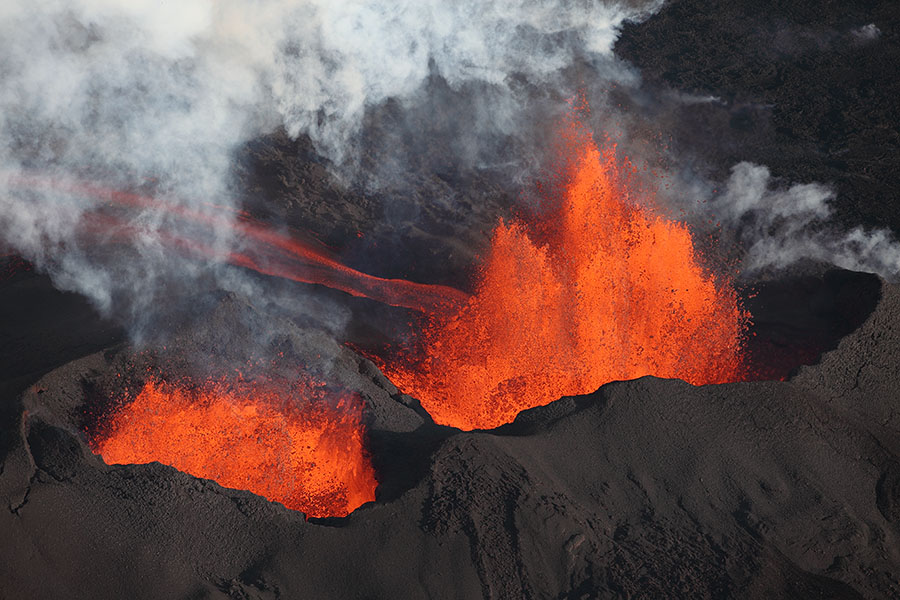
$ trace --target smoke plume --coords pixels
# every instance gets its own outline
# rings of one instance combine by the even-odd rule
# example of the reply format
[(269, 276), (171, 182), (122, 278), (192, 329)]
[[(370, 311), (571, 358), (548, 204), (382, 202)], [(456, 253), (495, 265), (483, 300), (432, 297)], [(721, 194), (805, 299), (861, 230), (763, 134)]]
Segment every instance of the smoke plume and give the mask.
[[(514, 132), (526, 98), (521, 89), (545, 87), (577, 61), (600, 64), (613, 76), (611, 46), (623, 20), (648, 14), (659, 2), (632, 6), (576, 0), (503, 0), (493, 3), (424, 1), (382, 2), (187, 0), (177, 3), (101, 0), (13, 0), (0, 5), (0, 190), (0, 241), (51, 274), (57, 286), (87, 295), (101, 311), (144, 324), (164, 297), (185, 291), (215, 274), (218, 285), (246, 291), (253, 286), (230, 271), (224, 275), (214, 258), (237, 244), (228, 225), (239, 194), (231, 172), (235, 150), (254, 137), (282, 126), (293, 137), (305, 135), (336, 170), (358, 160), (353, 152), (367, 111), (392, 100), (405, 110), (421, 104), (426, 81), (437, 78), (452, 91), (480, 90), (468, 100), (485, 135)], [(122, 190), (161, 200), (165, 209), (148, 204), (124, 209), (114, 201)], [(173, 251), (173, 239), (206, 249), (201, 258)], [(187, 210), (209, 226), (178, 219)]]
[[(177, 3), (101, 0), (11, 0), (0, 8), (0, 241), (51, 275), (56, 286), (86, 294), (101, 311), (125, 321), (136, 337), (175, 299), (208, 285), (281, 306), (300, 302), (289, 294), (261, 294), (257, 281), (221, 264), (221, 258), (244, 244), (233, 228), (242, 191), (233, 171), (236, 153), (249, 141), (280, 128), (292, 137), (306, 137), (334, 174), (374, 183), (406, 176), (434, 130), (448, 138), (436, 141), (438, 158), (491, 168), (506, 165), (506, 173), (521, 180), (527, 166), (539, 163), (540, 134), (572, 93), (585, 88), (599, 115), (615, 115), (615, 108), (603, 105), (608, 88), (638, 84), (634, 70), (612, 57), (611, 47), (624, 20), (642, 18), (660, 7), (659, 0), (633, 3), (517, 0), (444, 2), (437, 0), (386, 2), (187, 0)], [(900, 250), (885, 231), (839, 231), (828, 226), (830, 191), (816, 183), (773, 189), (767, 169), (741, 162), (720, 194), (699, 183), (691, 189), (686, 217), (699, 222), (714, 219), (733, 232), (746, 254), (744, 263), (747, 276), (806, 258), (893, 276), (900, 270)], [(718, 102), (717, 98), (680, 95), (679, 103)], [(379, 118), (377, 142), (365, 139), (366, 126)], [(614, 135), (628, 120), (611, 119), (603, 128)], [(330, 311), (309, 305), (319, 318)], [(360, 158), (366, 146), (375, 161)], [(340, 315), (327, 325), (339, 328)]]
[(783, 268), (803, 260), (809, 260), (833, 265), (850, 270), (872, 272), (892, 280), (900, 278), (900, 246), (888, 230), (866, 230), (859, 226), (847, 232), (842, 231), (829, 221), (832, 211), (829, 204), (834, 198), (834, 192), (826, 186), (817, 183), (797, 184), (782, 189), (772, 182), (767, 168), (743, 162), (734, 166), (723, 195), (714, 201), (718, 214), (725, 219), (726, 225), (739, 234), (746, 253), (743, 269), (750, 274), (771, 268)]

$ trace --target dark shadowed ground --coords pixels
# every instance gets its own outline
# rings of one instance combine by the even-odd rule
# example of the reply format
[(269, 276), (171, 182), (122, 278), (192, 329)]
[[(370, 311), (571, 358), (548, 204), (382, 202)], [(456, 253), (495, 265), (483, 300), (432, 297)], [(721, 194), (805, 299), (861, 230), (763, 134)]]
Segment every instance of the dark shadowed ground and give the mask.
[(839, 194), (834, 205), (837, 218), (849, 226), (887, 227), (900, 234), (900, 177), (900, 130), (897, 115), (900, 110), (900, 80), (895, 76), (900, 60), (900, 12), (892, 0), (872, 0), (847, 3), (834, 0), (757, 1), (675, 0), (643, 24), (626, 25), (615, 48), (617, 54), (634, 64), (641, 72), (647, 93), (660, 98), (665, 90), (719, 98), (721, 102), (684, 104), (669, 115), (670, 134), (677, 153), (696, 155), (718, 181), (724, 179), (730, 166), (743, 160), (768, 166), (774, 175), (790, 182), (823, 182), (834, 186)]

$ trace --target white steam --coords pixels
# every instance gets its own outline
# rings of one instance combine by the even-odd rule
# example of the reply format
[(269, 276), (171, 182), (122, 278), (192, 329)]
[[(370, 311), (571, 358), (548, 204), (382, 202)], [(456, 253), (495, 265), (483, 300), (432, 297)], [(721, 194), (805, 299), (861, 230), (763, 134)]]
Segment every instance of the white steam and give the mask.
[(890, 280), (900, 280), (900, 243), (886, 230), (868, 230), (858, 227), (846, 233), (828, 221), (832, 214), (830, 204), (835, 194), (827, 187), (817, 183), (793, 185), (784, 189), (775, 185), (767, 168), (743, 161), (734, 166), (723, 191), (702, 205), (704, 213), (721, 223), (722, 230), (735, 234), (743, 256), (742, 267), (745, 276), (752, 277), (760, 272), (783, 269), (802, 261), (813, 261), (852, 270), (875, 273)]
[[(149, 184), (155, 194), (175, 198), (171, 202), (202, 212), (208, 202), (228, 205), (229, 152), (246, 135), (249, 122), (241, 104), (254, 105), (258, 95), (255, 72), (233, 68), (228, 61), (201, 49), (200, 41), (211, 25), (209, 10), (199, 3), (161, 4), (154, 2), (75, 1), (5, 2), (0, 17), (0, 115), (0, 240), (51, 273), (58, 286), (84, 293), (103, 311), (122, 310), (127, 318), (141, 319), (157, 301), (159, 293), (176, 279), (196, 278), (203, 266), (168, 253), (162, 231), (190, 238), (194, 233), (162, 211), (147, 207), (129, 212), (128, 237), (122, 257), (95, 243), (117, 232), (88, 217), (105, 202), (95, 194), (71, 191), (83, 181), (120, 190), (134, 190)], [(211, 231), (204, 242), (222, 248), (225, 231)], [(85, 227), (95, 228), (84, 236)]]
[[(513, 73), (538, 84), (571, 65), (577, 56), (595, 57), (608, 55), (622, 21), (633, 14), (614, 4), (567, 0), (548, 2), (521, 0), (476, 1), (410, 0), (360, 3), (316, 0), (286, 12), (288, 30), (266, 50), (278, 67), (270, 74), (273, 97), (290, 135), (306, 133), (332, 156), (341, 156), (348, 140), (357, 132), (365, 107), (392, 98), (409, 99), (433, 69), (454, 89), (470, 82), (481, 82), (504, 89)], [(258, 27), (272, 32), (275, 24), (269, 23)]]
[[(654, 0), (638, 5), (587, 0), (456, 0), (347, 0), (184, 0), (169, 3), (150, 0), (10, 0), (0, 4), (0, 246), (10, 246), (53, 276), (56, 285), (86, 294), (101, 310), (114, 313), (138, 329), (167, 296), (193, 290), (199, 281), (214, 278), (217, 285), (249, 296), (257, 295), (252, 281), (218, 267), (216, 258), (236, 245), (227, 222), (205, 229), (179, 218), (179, 211), (222, 217), (221, 207), (234, 208), (238, 191), (231, 175), (235, 151), (252, 138), (283, 126), (291, 136), (305, 135), (333, 165), (354, 165), (366, 113), (392, 101), (419, 123), (429, 120), (428, 80), (438, 78), (449, 94), (453, 118), (469, 119), (453, 152), (477, 156), (477, 147), (493, 136), (513, 134), (528, 120), (529, 103), (579, 76), (574, 65), (590, 64), (590, 81), (573, 83), (595, 89), (634, 84), (634, 74), (613, 59), (610, 50), (624, 19), (643, 17), (662, 3)], [(724, 194), (711, 194), (703, 209), (736, 233), (745, 250), (748, 274), (809, 258), (895, 277), (900, 273), (900, 251), (886, 231), (841, 233), (828, 226), (830, 191), (815, 184), (773, 189), (767, 169), (743, 162), (735, 167)], [(83, 183), (155, 197), (161, 204), (114, 209), (119, 222), (102, 221), (111, 195), (84, 191)], [(190, 258), (173, 247), (172, 239), (189, 240), (214, 251)], [(379, 169), (403, 170), (403, 156), (382, 159)], [(718, 103), (718, 98), (679, 95), (681, 103)], [(387, 130), (381, 138), (403, 140), (403, 133)], [(878, 29), (869, 26), (859, 33), (869, 37)]]
[(851, 30), (851, 35), (861, 41), (872, 41), (881, 37), (881, 30), (873, 23), (868, 24)]
[[(642, 9), (586, 0), (498, 0), (494, 2), (423, 0), (350, 1), (150, 0), (6, 0), (0, 8), (0, 245), (10, 246), (53, 276), (57, 285), (87, 294), (102, 311), (125, 311), (126, 320), (138, 320), (153, 311), (159, 296), (207, 275), (215, 260), (190, 260), (171, 250), (171, 237), (193, 240), (224, 253), (232, 243), (227, 226), (200, 233), (168, 212), (148, 206), (128, 212), (128, 244), (97, 249), (96, 239), (116, 237), (95, 219), (106, 207), (105, 198), (72, 190), (82, 182), (150, 194), (182, 209), (208, 214), (211, 204), (229, 207), (236, 195), (230, 178), (234, 150), (253, 137), (283, 125), (292, 136), (307, 134), (318, 150), (338, 164), (349, 160), (366, 110), (390, 99), (412, 103), (428, 77), (438, 75), (454, 90), (473, 83), (491, 90), (500, 112), (516, 111), (520, 98), (512, 90), (513, 80), (535, 86), (544, 84), (577, 61), (611, 61), (610, 50), (622, 21), (654, 8), (659, 2), (647, 1)], [(481, 120), (499, 128), (514, 126), (488, 108)], [(219, 280), (242, 289), (232, 274)], [(91, 236), (83, 233), (94, 218)]]

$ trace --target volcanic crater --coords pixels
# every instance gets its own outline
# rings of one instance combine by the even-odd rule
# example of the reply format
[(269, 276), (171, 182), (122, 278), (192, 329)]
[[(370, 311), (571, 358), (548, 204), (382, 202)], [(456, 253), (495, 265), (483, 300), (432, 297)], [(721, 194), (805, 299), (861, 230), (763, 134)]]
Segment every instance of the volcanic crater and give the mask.
[[(787, 380), (694, 387), (680, 381), (650, 377), (604, 385), (594, 394), (570, 397), (520, 413), (512, 423), (493, 430), (464, 432), (436, 424), (415, 400), (400, 393), (372, 363), (315, 330), (284, 320), (274, 346), (293, 366), (333, 343), (328, 365), (348, 389), (362, 390), (368, 435), (366, 449), (379, 480), (374, 499), (343, 518), (309, 519), (252, 493), (226, 488), (161, 464), (107, 465), (91, 451), (85, 432), (123, 389), (140, 389), (164, 363), (169, 380), (202, 372), (198, 365), (235, 365), (249, 378), (253, 368), (234, 342), (248, 333), (240, 325), (261, 316), (231, 296), (211, 300), (212, 310), (159, 353), (137, 352), (125, 343), (79, 358), (38, 378), (21, 397), (22, 412), (7, 413), (3, 483), (13, 530), (16, 557), (32, 557), (11, 581), (50, 596), (71, 591), (74, 580), (87, 598), (107, 595), (239, 597), (344, 597), (365, 589), (377, 596), (434, 595), (512, 597), (609, 594), (694, 595), (790, 595), (794, 597), (879, 597), (893, 589), (892, 566), (896, 560), (898, 462), (889, 448), (897, 436), (896, 383), (889, 367), (899, 348), (900, 289), (868, 277), (874, 309), (814, 365), (797, 368)], [(792, 310), (810, 307), (804, 319), (790, 319), (794, 325), (834, 318), (849, 285), (858, 290), (861, 275), (833, 271), (817, 283), (805, 279), (792, 289)], [(42, 277), (24, 275), (3, 286), (7, 302), (28, 285), (43, 284), (46, 296), (59, 296)], [(62, 360), (85, 353), (78, 343), (62, 348), (54, 342)], [(104, 329), (96, 317), (75, 322), (93, 332)], [(70, 311), (78, 311), (77, 297), (58, 301)], [(146, 586), (146, 567), (154, 563), (153, 584)], [(266, 365), (266, 377), (275, 377), (279, 366)], [(88, 549), (91, 561), (73, 560)]]
[[(499, 172), (435, 168), (444, 147), (428, 147), (410, 189), (372, 191), (340, 183), (308, 139), (277, 130), (240, 148), (233, 167), (245, 199), (241, 213), (227, 216), (244, 244), (222, 261), (241, 271), (247, 294), (223, 292), (212, 275), (163, 296), (167, 309), (148, 316), (136, 335), (119, 317), (102, 318), (81, 296), (56, 289), (51, 279), (14, 254), (0, 256), (0, 388), (3, 398), (0, 426), (0, 598), (41, 598), (865, 598), (900, 597), (900, 286), (876, 276), (811, 261), (753, 279), (741, 279), (734, 261), (714, 255), (715, 244), (654, 206), (647, 173), (630, 164), (624, 153), (644, 140), (607, 140), (570, 115), (559, 130), (569, 153), (534, 205)], [(647, 71), (640, 89), (619, 92), (641, 128), (664, 129), (671, 116), (673, 146), (720, 171), (750, 154), (769, 163), (787, 154), (777, 173), (803, 180), (839, 173), (839, 221), (892, 222), (895, 207), (853, 208), (862, 195), (896, 191), (894, 179), (862, 182), (809, 148), (816, 136), (781, 108), (771, 118), (758, 101), (705, 103), (691, 116), (677, 119), (641, 95), (664, 98), (677, 86), (719, 94), (752, 82), (748, 94), (790, 96), (790, 92), (758, 78), (711, 79), (717, 64), (687, 68), (668, 44), (670, 32), (716, 40), (704, 18), (680, 26), (682, 14), (706, 13), (708, 1), (672, 2), (645, 22), (626, 25), (616, 50)], [(137, 191), (22, 177), (17, 188), (60, 187), (106, 202), (96, 221), (125, 235), (120, 216), (158, 201), (152, 185)], [(177, 251), (208, 259), (205, 228), (217, 228), (220, 214), (184, 215), (198, 235), (167, 239)], [(388, 103), (365, 129), (375, 137), (396, 108)], [(778, 69), (802, 69), (796, 51), (778, 53)], [(722, 136), (714, 143), (689, 125), (699, 119)], [(865, 160), (872, 147), (854, 142), (849, 162)], [(728, 52), (764, 52), (756, 38)], [(894, 52), (898, 46), (887, 17), (879, 21)], [(786, 138), (793, 128), (807, 136), (799, 147)], [(845, 98), (848, 115), (860, 112), (854, 98)], [(847, 37), (855, 61), (864, 49)]]

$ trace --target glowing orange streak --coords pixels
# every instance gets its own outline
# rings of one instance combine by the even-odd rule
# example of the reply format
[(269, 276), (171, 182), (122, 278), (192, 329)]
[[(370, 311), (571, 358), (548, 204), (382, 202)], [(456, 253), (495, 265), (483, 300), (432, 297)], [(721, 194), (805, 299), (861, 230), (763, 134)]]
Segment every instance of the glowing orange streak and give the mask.
[[(465, 304), (470, 297), (463, 292), (447, 286), (423, 284), (400, 279), (389, 279), (370, 275), (347, 266), (288, 235), (282, 234), (238, 211), (212, 204), (204, 205), (214, 210), (233, 212), (237, 220), (192, 210), (164, 200), (106, 188), (83, 182), (63, 182), (43, 177), (28, 175), (8, 179), (9, 183), (28, 188), (47, 188), (70, 194), (91, 197), (122, 206), (160, 210), (200, 225), (228, 230), (237, 233), (244, 242), (244, 251), (228, 251), (225, 256), (215, 249), (170, 233), (156, 232), (160, 237), (180, 248), (188, 249), (214, 260), (221, 260), (268, 275), (304, 283), (323, 285), (359, 297), (367, 298), (386, 304), (430, 313), (438, 308), (451, 308)], [(102, 219), (109, 226), (125, 231), (138, 232), (136, 228), (107, 216)], [(85, 219), (99, 220), (97, 213), (89, 213)]]

